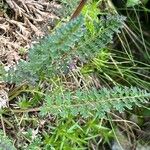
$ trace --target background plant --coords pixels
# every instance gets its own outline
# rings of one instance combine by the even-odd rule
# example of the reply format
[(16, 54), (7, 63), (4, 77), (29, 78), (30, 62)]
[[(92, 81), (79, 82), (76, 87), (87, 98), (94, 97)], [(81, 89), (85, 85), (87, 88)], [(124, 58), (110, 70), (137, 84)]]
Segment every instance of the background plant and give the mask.
[[(34, 45), (29, 51), (29, 58), (27, 61), (21, 60), (15, 69), (10, 70), (6, 75), (5, 80), (10, 83), (17, 83), (17, 86), (9, 94), (10, 99), (9, 104), (9, 108), (6, 108), (1, 111), (1, 122), (3, 122), (3, 132), (7, 131), (12, 128), (11, 136), (16, 139), (15, 144), (17, 148), (24, 149), (67, 149), (71, 147), (74, 149), (96, 149), (102, 149), (104, 146), (108, 148), (112, 147), (116, 141), (120, 144), (118, 148), (124, 148), (123, 144), (120, 140), (120, 132), (125, 132), (129, 137), (124, 136), (123, 141), (128, 141), (126, 145), (136, 145), (136, 140), (134, 130), (139, 134), (138, 125), (142, 126), (135, 118), (131, 120), (133, 113), (141, 120), (140, 111), (144, 114), (144, 111), (148, 110), (149, 94), (149, 59), (148, 44), (146, 36), (142, 37), (143, 32), (140, 27), (139, 15), (133, 20), (132, 16), (138, 12), (138, 8), (143, 5), (135, 5), (129, 13), (124, 11), (128, 8), (124, 7), (122, 11), (113, 7), (109, 1), (105, 1), (105, 7), (101, 8), (102, 1), (94, 1), (87, 3), (83, 10), (83, 15), (68, 23), (64, 20), (60, 22), (49, 36), (43, 38), (39, 43)], [(124, 23), (125, 18), (115, 13), (122, 13), (128, 17)], [(65, 6), (70, 7), (71, 3), (67, 3), (62, 1)], [(26, 84), (19, 84), (26, 80)], [(131, 44), (129, 37), (134, 41)], [(147, 47), (142, 49), (141, 44)], [(119, 28), (123, 31), (119, 34)], [(145, 108), (137, 108), (136, 105)], [(72, 11), (68, 11), (69, 16)], [(113, 33), (117, 33), (115, 37)], [(72, 4), (71, 9), (74, 9)], [(145, 118), (142, 118), (144, 123)]]

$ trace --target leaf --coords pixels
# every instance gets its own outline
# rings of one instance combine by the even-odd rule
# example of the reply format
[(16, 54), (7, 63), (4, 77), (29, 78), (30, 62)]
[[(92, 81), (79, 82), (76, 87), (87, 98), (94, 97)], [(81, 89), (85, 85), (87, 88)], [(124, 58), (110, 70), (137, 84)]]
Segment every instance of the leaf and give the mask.
[[(140, 106), (145, 103), (146, 103), (148, 98), (150, 98), (150, 93), (144, 90), (141, 90), (135, 87), (121, 87), (117, 86), (112, 89), (102, 88), (101, 90), (93, 89), (89, 89), (88, 91), (84, 89), (79, 91), (80, 90), (74, 91), (75, 92), (71, 95), (70, 96), (70, 91), (64, 91), (59, 97), (57, 93), (52, 93), (52, 95), (49, 95), (51, 103), (48, 102), (41, 107), (42, 113), (46, 113), (44, 114), (50, 113), (54, 115), (64, 117), (64, 118), (70, 116), (68, 115), (77, 116), (79, 115), (83, 117), (83, 118), (87, 118), (92, 116), (96, 116), (100, 118), (104, 117), (106, 116), (104, 115), (112, 110), (116, 110), (120, 112), (120, 113), (124, 111), (126, 108), (130, 109), (134, 106)], [(127, 90), (128, 94), (126, 95)], [(47, 100), (47, 95), (46, 98)]]
[(129, 7), (134, 7), (136, 5), (140, 4), (142, 2), (139, 0), (127, 0), (126, 6)]

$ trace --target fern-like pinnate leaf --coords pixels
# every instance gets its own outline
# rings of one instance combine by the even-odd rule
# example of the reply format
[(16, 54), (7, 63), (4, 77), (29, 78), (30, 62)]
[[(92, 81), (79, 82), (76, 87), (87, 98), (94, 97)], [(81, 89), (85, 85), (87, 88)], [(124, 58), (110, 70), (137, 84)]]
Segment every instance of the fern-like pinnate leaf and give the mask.
[(107, 18), (104, 18), (102, 17), (99, 23), (95, 23), (95, 30), (96, 30), (94, 35), (91, 34), (93, 33), (88, 32), (84, 37), (83, 39), (82, 37), (82, 42), (79, 43), (77, 49), (77, 53), (82, 59), (84, 58), (85, 60), (94, 58), (95, 56), (99, 51), (107, 46), (107, 44), (111, 43), (113, 41), (113, 37), (114, 33), (118, 33), (120, 32), (119, 29), (123, 27), (123, 24), (125, 20), (125, 18), (124, 16), (116, 15), (110, 15), (110, 14), (105, 17)]
[(7, 77), (8, 81), (12, 81), (19, 82), (26, 80), (34, 83), (34, 82), (40, 78), (49, 76), (50, 77), (54, 74), (58, 74), (59, 69), (64, 60), (63, 56), (67, 54), (70, 49), (74, 49), (73, 48), (77, 42), (78, 43), (80, 39), (83, 35), (85, 31), (83, 27), (83, 22), (84, 24), (83, 17), (81, 16), (76, 19), (64, 25), (57, 29), (50, 35), (44, 38), (37, 44), (33, 46), (34, 47), (29, 50), (29, 57), (28, 61), (21, 60), (17, 66), (15, 70), (14, 69), (10, 70)]
[(50, 78), (57, 75), (64, 73), (68, 69), (68, 65), (71, 60), (76, 56), (78, 56), (87, 60), (93, 57), (99, 50), (103, 48), (112, 41), (113, 34), (119, 32), (119, 28), (121, 28), (125, 19), (124, 17), (117, 15), (108, 15), (106, 19), (102, 19), (97, 23), (95, 23), (95, 28), (97, 31), (94, 35), (89, 31), (86, 28), (84, 24), (84, 19), (81, 15), (76, 19), (71, 21), (55, 30), (52, 34), (44, 38), (37, 44), (30, 49), (29, 53), (29, 57), (28, 61), (20, 61), (15, 70), (10, 70), (7, 77), (8, 81), (12, 81), (19, 82), (26, 80), (34, 83), (35, 82), (46, 77)]
[(50, 96), (46, 96), (45, 103), (46, 104), (41, 107), (41, 112), (44, 116), (48, 113), (49, 113), (63, 117), (67, 117), (70, 115), (75, 116), (80, 115), (83, 117), (91, 117), (91, 116), (104, 117), (106, 113), (111, 111), (112, 110), (116, 110), (120, 112), (124, 112), (125, 108), (132, 109), (132, 107), (137, 105), (141, 106), (142, 103), (146, 103), (148, 102), (148, 98), (150, 98), (150, 93), (144, 90), (141, 90), (137, 88), (133, 87), (119, 87), (117, 86), (112, 89), (102, 88), (101, 90), (97, 90), (94, 88), (88, 91), (86, 90), (78, 90), (75, 92), (71, 93), (70, 91), (62, 93), (53, 94)]

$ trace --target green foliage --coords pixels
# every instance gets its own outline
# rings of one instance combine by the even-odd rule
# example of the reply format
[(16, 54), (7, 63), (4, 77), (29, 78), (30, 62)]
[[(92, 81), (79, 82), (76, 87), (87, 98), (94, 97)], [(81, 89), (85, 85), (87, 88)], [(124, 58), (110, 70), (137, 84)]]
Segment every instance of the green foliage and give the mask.
[(11, 140), (6, 136), (5, 137), (2, 131), (0, 131), (0, 150), (16, 150), (16, 149), (13, 145)]
[[(30, 138), (30, 144), (23, 149), (28, 150), (42, 150), (43, 140), (42, 142), (42, 137), (38, 134), (36, 134), (34, 135), (33, 131), (29, 129), (26, 136), (29, 140)], [(34, 132), (36, 132), (35, 130)]]
[(70, 117), (71, 118), (64, 119), (60, 119), (57, 123), (56, 125), (51, 125), (53, 126), (48, 125), (47, 130), (47, 132), (44, 132), (43, 135), (43, 139), (41, 140), (42, 139), (38, 136), (34, 139), (26, 149), (29, 150), (41, 149), (48, 150), (50, 149), (55, 150), (59, 149), (60, 150), (69, 150), (88, 149), (86, 148), (90, 149), (90, 143), (93, 139), (93, 141), (100, 137), (104, 138), (104, 143), (110, 142), (107, 140), (113, 138), (113, 135), (112, 130), (106, 127), (99, 123), (99, 119), (96, 118), (87, 120), (85, 124), (80, 122), (81, 121), (75, 121), (75, 119)]
[(132, 7), (141, 3), (141, 1), (139, 0), (127, 0), (127, 5), (126, 3), (127, 7)]
[[(107, 119), (110, 118), (111, 111), (119, 111), (120, 113), (127, 109), (131, 109), (149, 102), (150, 94), (145, 90), (139, 89), (139, 87), (149, 90), (149, 65), (143, 63), (139, 61), (149, 62), (149, 59), (145, 60), (139, 53), (140, 57), (132, 56), (132, 52), (138, 54), (137, 50), (130, 38), (127, 41), (123, 31), (121, 35), (117, 34), (122, 43), (122, 47), (118, 46), (119, 40), (113, 39), (113, 35), (118, 32), (125, 24), (125, 17), (118, 15), (113, 15), (103, 12), (99, 13), (99, 0), (93, 0), (93, 3), (87, 3), (82, 12), (83, 15), (67, 23), (62, 24), (54, 30), (52, 34), (42, 39), (29, 50), (29, 58), (27, 61), (21, 60), (18, 65), (7, 73), (1, 65), (0, 68), (0, 80), (3, 80), (4, 74), (8, 82), (22, 83), (24, 81), (28, 81), (27, 86), (18, 88), (9, 94), (9, 101), (10, 107), (1, 110), (1, 114), (5, 116), (3, 119), (5, 131), (11, 127), (10, 135), (14, 135), (14, 132), (20, 132), (13, 137), (18, 149), (36, 150), (63, 149), (61, 150), (74, 149), (93, 149), (92, 145), (96, 145), (101, 138), (104, 143), (109, 143), (111, 139), (115, 137), (113, 134), (113, 126), (111, 125), (112, 129), (109, 129)], [(77, 5), (78, 1), (70, 0), (60, 0), (64, 6), (62, 15), (70, 15)], [(9, 139), (0, 134), (1, 139), (0, 148), (7, 149), (13, 149)], [(70, 89), (67, 84), (69, 81), (73, 86), (71, 72), (76, 77), (75, 71), (78, 73), (77, 79), (82, 80), (77, 87)], [(81, 76), (92, 78), (96, 83), (99, 76), (100, 87), (96, 88), (85, 82), (88, 81)], [(77, 66), (77, 70), (71, 70), (69, 67), (74, 58), (78, 58), (82, 65)], [(138, 0), (128, 0), (127, 5), (132, 6), (137, 5)], [(132, 23), (135, 28), (139, 29), (135, 23), (137, 20), (134, 13), (132, 20), (128, 24)], [(120, 84), (132, 87), (121, 87), (117, 86), (111, 89), (103, 87), (111, 87)], [(146, 44), (141, 42), (143, 37), (138, 32), (137, 37), (143, 45)], [(146, 108), (142, 115), (150, 115)], [(22, 56), (25, 52), (21, 47), (19, 52)], [(139, 46), (144, 55), (149, 55), (143, 49)], [(115, 42), (108, 48), (108, 44), (114, 41)], [(33, 87), (28, 84), (35, 84), (38, 86)], [(134, 50), (129, 48), (133, 44)], [(125, 32), (130, 32), (127, 27)], [(100, 19), (97, 17), (100, 13), (101, 15)], [(136, 36), (130, 34), (131, 38)], [(106, 8), (107, 13), (110, 8)], [(118, 48), (118, 52), (113, 48)], [(132, 128), (125, 130), (128, 132)], [(107, 3), (109, 1), (103, 1)], [(121, 124), (122, 127), (124, 121)], [(16, 125), (14, 131), (14, 125)]]
[(31, 106), (31, 102), (29, 100), (28, 101), (24, 95), (21, 99), (20, 97), (19, 100), (17, 104), (18, 104), (19, 108), (24, 109), (30, 108)]
[(63, 56), (67, 54), (74, 46), (76, 42), (78, 42), (83, 35), (84, 31), (83, 26), (83, 17), (79, 17), (79, 18), (70, 22), (66, 25), (62, 25), (62, 27), (56, 30), (53, 34), (48, 36), (41, 40), (39, 44), (37, 44), (30, 50), (29, 55), (29, 61), (27, 62), (22, 60), (17, 67), (16, 70), (10, 70), (10, 72), (7, 78), (8, 80), (13, 81), (20, 82), (25, 80), (26, 79), (32, 83), (34, 83), (37, 79), (49, 76), (49, 77), (55, 75), (59, 72), (59, 68), (63, 66), (64, 61)]
[[(109, 49), (103, 48), (105, 49), (101, 49), (101, 51), (95, 56), (97, 57), (95, 57), (88, 63), (81, 68), (81, 72), (84, 74), (91, 73), (95, 73), (97, 69), (101, 74), (104, 72), (106, 73), (106, 71), (107, 73), (106, 68), (109, 68), (107, 67), (111, 65), (109, 63), (109, 65), (107, 64), (109, 61), (111, 54), (108, 50)], [(110, 71), (110, 69), (108, 69), (108, 74)], [(114, 69), (114, 66), (113, 67)], [(104, 69), (106, 70), (103, 70)]]
[(79, 124), (79, 123), (74, 121), (74, 120), (69, 119), (69, 120), (65, 122), (66, 121), (59, 121), (56, 127), (51, 128), (52, 132), (52, 136), (51, 134), (45, 134), (44, 137), (44, 142), (46, 146), (46, 150), (51, 149), (61, 149), (59, 150), (68, 149), (72, 149), (70, 150), (81, 148), (83, 149), (87, 143), (87, 142), (88, 141), (84, 140), (85, 136), (84, 130), (82, 128)]
[(98, 7), (98, 3), (96, 2), (92, 2), (94, 3), (90, 3), (85, 6), (84, 7), (82, 11), (82, 13), (85, 17), (86, 18), (85, 23), (86, 27), (90, 32), (94, 34), (96, 32), (98, 31), (94, 28), (96, 28), (94, 24), (95, 22), (99, 22), (99, 18), (97, 16), (99, 15), (100, 11)]
[(125, 19), (125, 17), (117, 15), (107, 15), (105, 19), (105, 16), (104, 18), (102, 17), (99, 23), (95, 23), (95, 33), (93, 36), (91, 33), (87, 32), (87, 33), (82, 39), (80, 43), (78, 44), (76, 54), (78, 54), (82, 59), (87, 60), (94, 58), (99, 51), (107, 46), (108, 43), (112, 42), (114, 32), (115, 33), (119, 33), (119, 28), (121, 28), (123, 27), (123, 23)]
[(44, 116), (48, 113), (55, 115), (59, 115), (63, 117), (69, 117), (69, 115), (73, 116), (77, 116), (79, 115), (86, 118), (89, 117), (96, 116), (101, 118), (104, 117), (107, 112), (109, 112), (114, 109), (120, 112), (124, 112), (125, 108), (132, 109), (133, 106), (141, 106), (140, 104), (149, 102), (148, 101), (149, 96), (150, 98), (150, 93), (146, 92), (145, 90), (141, 90), (137, 88), (131, 87), (132, 88), (124, 87), (126, 88), (117, 87), (113, 87), (115, 88), (109, 90), (105, 88), (100, 89), (102, 90), (90, 89), (89, 91), (85, 90), (78, 90), (74, 92), (67, 91), (62, 93), (54, 93), (51, 95), (46, 97), (45, 102), (46, 100), (45, 105), (44, 104), (41, 108), (41, 112)]
[(15, 70), (11, 70), (8, 74), (7, 79), (10, 83), (10, 81), (20, 82), (25, 80), (25, 79), (31, 83), (35, 83), (38, 80), (42, 80), (47, 77), (49, 78), (63, 73), (67, 71), (69, 62), (76, 56), (78, 56), (84, 60), (89, 60), (94, 57), (97, 53), (109, 43), (112, 42), (113, 34), (119, 32), (119, 28), (123, 27), (123, 23), (125, 19), (125, 17), (117, 15), (112, 15), (108, 14), (106, 18), (102, 18), (98, 23), (95, 23), (95, 30), (96, 30), (95, 34), (87, 31), (84, 26), (84, 20), (82, 16), (81, 16), (65, 25), (63, 25), (59, 28), (55, 30), (53, 34), (48, 36), (43, 39), (37, 44), (29, 51), (29, 58), (28, 62), (21, 60)]

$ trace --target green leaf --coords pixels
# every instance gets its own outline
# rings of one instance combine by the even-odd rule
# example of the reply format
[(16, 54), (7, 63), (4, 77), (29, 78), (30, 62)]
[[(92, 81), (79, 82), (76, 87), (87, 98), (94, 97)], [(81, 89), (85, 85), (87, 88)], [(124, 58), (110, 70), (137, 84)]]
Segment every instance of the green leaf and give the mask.
[(132, 7), (136, 5), (138, 5), (142, 2), (139, 0), (127, 0), (126, 6), (128, 7)]
[[(124, 111), (126, 108), (130, 109), (134, 106), (140, 106), (145, 103), (148, 102), (147, 99), (150, 98), (150, 93), (144, 90), (141, 90), (135, 87), (121, 87), (117, 86), (112, 89), (103, 88), (100, 90), (93, 89), (85, 90), (86, 89), (74, 91), (74, 93), (70, 95), (70, 91), (65, 91), (58, 96), (59, 95), (55, 93), (51, 93), (53, 94), (48, 96), (51, 97), (51, 103), (48, 102), (47, 104), (40, 108), (45, 111), (45, 116), (48, 112), (54, 115), (64, 117), (64, 118), (70, 116), (70, 115), (75, 116), (81, 115), (83, 118), (87, 118), (92, 116), (96, 116), (100, 118), (105, 117), (105, 114), (111, 111), (112, 110), (116, 110), (120, 112), (120, 113)], [(127, 90), (128, 94), (126, 95)]]

